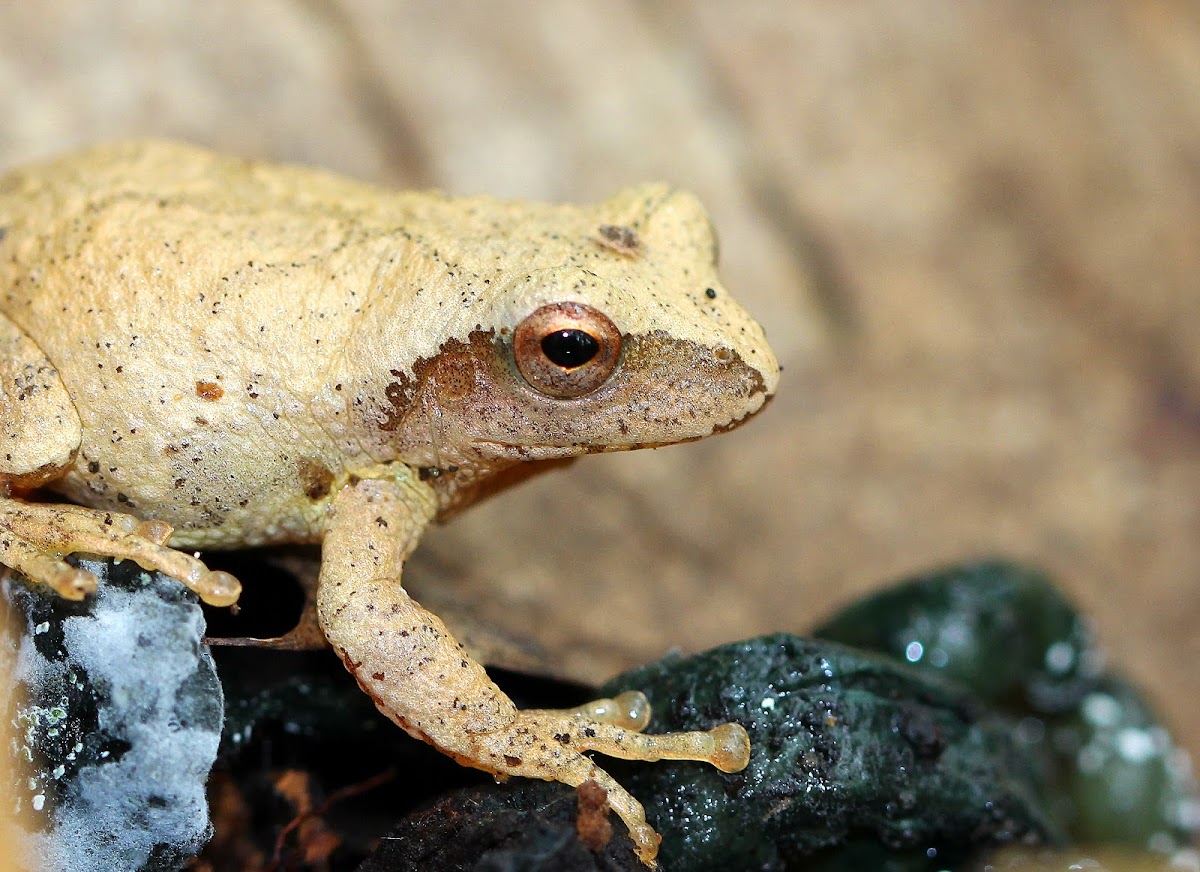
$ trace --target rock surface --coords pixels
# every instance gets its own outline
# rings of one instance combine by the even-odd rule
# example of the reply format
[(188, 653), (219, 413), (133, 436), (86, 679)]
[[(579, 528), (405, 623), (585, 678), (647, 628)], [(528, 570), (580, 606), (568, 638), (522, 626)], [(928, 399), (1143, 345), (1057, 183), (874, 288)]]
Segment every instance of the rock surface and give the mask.
[(908, 870), (958, 868), (985, 849), (1012, 844), (1056, 844), (1061, 833), (1041, 802), (1037, 768), (1021, 754), (1008, 723), (994, 717), (967, 692), (899, 664), (831, 642), (777, 634), (721, 646), (690, 657), (673, 656), (625, 673), (600, 689), (606, 695), (633, 688), (643, 689), (655, 709), (648, 733), (707, 728), (731, 719), (748, 729), (752, 748), (750, 764), (742, 772), (727, 774), (696, 764), (633, 765), (610, 770), (645, 804), (649, 818), (663, 836), (661, 856), (665, 868), (680, 870), (725, 870), (894, 868)]
[(409, 816), (388, 833), (372, 856), (357, 868), (356, 872), (394, 872), (417, 869), (428, 870), (472, 869), (481, 872), (637, 872), (647, 869), (637, 858), (619, 820), (610, 813), (615, 837), (591, 848), (580, 838), (580, 804), (576, 791), (563, 785), (523, 781), (452, 793), (428, 809)]

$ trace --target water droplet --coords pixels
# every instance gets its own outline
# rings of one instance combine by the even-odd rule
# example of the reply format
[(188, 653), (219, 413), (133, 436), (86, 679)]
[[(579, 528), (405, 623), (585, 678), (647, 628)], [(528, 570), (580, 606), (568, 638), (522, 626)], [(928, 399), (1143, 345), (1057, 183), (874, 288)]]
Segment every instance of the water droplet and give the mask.
[(908, 662), (913, 663), (919, 662), (924, 654), (924, 648), (921, 642), (914, 640), (907, 645), (905, 651), (905, 656)]
[(1184, 848), (1174, 853), (1170, 859), (1170, 868), (1175, 869), (1186, 870), (1186, 872), (1200, 872), (1200, 852), (1192, 848)]
[(1120, 730), (1117, 734), (1115, 743), (1117, 752), (1120, 757), (1128, 762), (1135, 763), (1142, 763), (1156, 756), (1158, 752), (1154, 738), (1150, 731), (1133, 727)]
[(1177, 841), (1168, 832), (1156, 832), (1147, 839), (1146, 846), (1149, 850), (1158, 853), (1167, 854), (1174, 850), (1178, 845)]
[(1054, 675), (1062, 675), (1068, 672), (1075, 663), (1075, 650), (1068, 641), (1058, 641), (1048, 647), (1044, 657), (1045, 668)]
[(1106, 756), (1103, 750), (1093, 742), (1082, 748), (1077, 756), (1077, 765), (1080, 771), (1086, 774), (1096, 774), (1104, 765)]
[(1120, 721), (1121, 711), (1118, 701), (1109, 695), (1101, 693), (1093, 693), (1085, 697), (1081, 709), (1084, 719), (1090, 724), (1097, 727), (1113, 727)]
[(1016, 737), (1021, 743), (1030, 745), (1039, 743), (1045, 738), (1045, 724), (1040, 718), (1032, 717), (1024, 717), (1016, 726)]

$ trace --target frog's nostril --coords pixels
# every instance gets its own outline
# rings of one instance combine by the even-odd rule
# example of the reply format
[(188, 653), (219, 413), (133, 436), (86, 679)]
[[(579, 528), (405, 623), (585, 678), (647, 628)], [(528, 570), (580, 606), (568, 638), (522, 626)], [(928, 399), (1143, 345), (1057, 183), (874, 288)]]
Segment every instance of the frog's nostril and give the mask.
[(728, 363), (733, 357), (733, 352), (727, 347), (722, 346), (715, 349), (714, 348), (713, 355), (716, 360), (721, 363)]

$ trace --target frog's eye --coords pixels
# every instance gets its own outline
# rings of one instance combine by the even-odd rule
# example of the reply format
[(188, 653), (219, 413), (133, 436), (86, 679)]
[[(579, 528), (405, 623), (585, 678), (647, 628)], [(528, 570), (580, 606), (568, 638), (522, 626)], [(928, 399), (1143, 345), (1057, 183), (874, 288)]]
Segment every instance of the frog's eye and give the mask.
[(515, 330), (513, 347), (517, 367), (524, 379), (536, 390), (557, 398), (575, 398), (589, 393), (604, 383), (613, 372), (619, 359), (622, 339), (620, 331), (606, 315), (584, 303), (564, 302), (541, 306), (522, 321)]

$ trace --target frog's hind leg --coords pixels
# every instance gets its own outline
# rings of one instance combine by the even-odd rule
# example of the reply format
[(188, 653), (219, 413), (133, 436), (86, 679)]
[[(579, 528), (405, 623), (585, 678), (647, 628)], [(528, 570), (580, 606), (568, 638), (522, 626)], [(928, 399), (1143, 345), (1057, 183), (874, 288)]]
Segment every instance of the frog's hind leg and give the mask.
[(13, 487), (35, 487), (60, 476), (73, 459), (81, 444), (82, 430), (79, 416), (66, 388), (54, 366), (30, 337), (7, 317), (0, 313), (0, 496), (6, 496)]
[(48, 585), (66, 597), (77, 600), (95, 587), (95, 579), (19, 536), (5, 522), (6, 514), (23, 504), (8, 497), (14, 489), (35, 487), (58, 477), (71, 462), (81, 443), (81, 423), (73, 403), (54, 366), (30, 337), (7, 317), (0, 313), (0, 563)]
[[(160, 572), (179, 581), (195, 592), (207, 603), (217, 606), (233, 605), (240, 593), (240, 583), (230, 573), (210, 570), (200, 560), (164, 545), (173, 531), (169, 524), (157, 520), (143, 521), (130, 515), (65, 504), (34, 504), (12, 499), (0, 500), (0, 562), (20, 571), (33, 581), (47, 584), (67, 599), (81, 599), (96, 588), (94, 577), (66, 563), (61, 557), (68, 553), (81, 552), (134, 561), (145, 569)], [(11, 544), (6, 547), (3, 540), (7, 534)]]
[(178, 579), (212, 604), (229, 605), (236, 600), (240, 585), (226, 573), (209, 571), (200, 561), (164, 546), (172, 531), (169, 525), (156, 521), (143, 522), (131, 516), (73, 506), (30, 503), (12, 496), (13, 492), (38, 487), (61, 476), (72, 463), (81, 444), (82, 428), (78, 413), (55, 367), (31, 338), (7, 317), (0, 313), (0, 564), (22, 573), (33, 582), (45, 584), (67, 599), (81, 599), (95, 589), (96, 578), (61, 559), (68, 553), (84, 552), (130, 560)]

